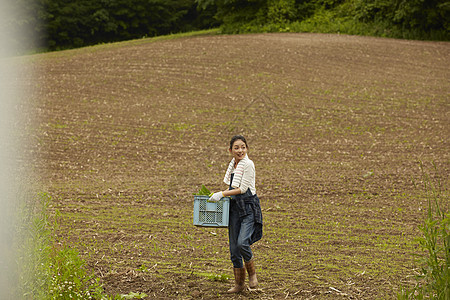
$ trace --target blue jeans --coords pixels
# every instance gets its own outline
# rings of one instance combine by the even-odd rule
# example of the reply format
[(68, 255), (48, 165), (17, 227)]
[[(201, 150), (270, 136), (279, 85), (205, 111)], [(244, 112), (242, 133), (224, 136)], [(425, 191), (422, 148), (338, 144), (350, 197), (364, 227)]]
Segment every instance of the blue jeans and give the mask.
[[(239, 211), (237, 206), (235, 202), (231, 201), (230, 205), (229, 224), (228, 228), (229, 236), (229, 244), (230, 250), (231, 260), (233, 264), (234, 268), (243, 268), (243, 259), (247, 262), (251, 260), (253, 256), (250, 246), (251, 237), (254, 231), (254, 214), (251, 209), (246, 209), (251, 213), (241, 218), (239, 216)], [(248, 206), (252, 204), (244, 204)]]

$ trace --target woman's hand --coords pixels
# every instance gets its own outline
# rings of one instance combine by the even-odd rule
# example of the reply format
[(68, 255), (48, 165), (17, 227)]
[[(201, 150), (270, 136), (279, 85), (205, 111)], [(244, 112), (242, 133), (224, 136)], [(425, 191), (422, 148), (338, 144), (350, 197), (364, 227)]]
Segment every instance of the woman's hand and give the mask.
[(213, 194), (212, 194), (208, 200), (208, 202), (217, 202), (222, 198), (224, 197), (223, 192), (217, 192)]

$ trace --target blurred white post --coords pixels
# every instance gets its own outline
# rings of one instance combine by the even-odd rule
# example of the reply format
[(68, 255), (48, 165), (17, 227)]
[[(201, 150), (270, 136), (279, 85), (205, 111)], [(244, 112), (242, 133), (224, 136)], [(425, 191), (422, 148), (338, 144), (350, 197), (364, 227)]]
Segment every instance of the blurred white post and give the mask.
[(20, 40), (26, 40), (28, 31), (23, 29), (18, 30), (15, 22), (20, 21), (21, 9), (15, 0), (0, 0), (0, 299), (15, 299), (13, 294), (16, 290), (18, 282), (18, 271), (14, 248), (14, 241), (17, 237), (16, 225), (17, 219), (16, 209), (20, 206), (18, 202), (22, 200), (19, 191), (21, 185), (20, 170), (27, 164), (22, 160), (25, 156), (19, 141), (20, 133), (18, 129), (22, 117), (19, 110), (25, 97), (20, 89), (21, 83), (17, 75), (19, 71), (18, 66), (11, 57), (20, 52)]

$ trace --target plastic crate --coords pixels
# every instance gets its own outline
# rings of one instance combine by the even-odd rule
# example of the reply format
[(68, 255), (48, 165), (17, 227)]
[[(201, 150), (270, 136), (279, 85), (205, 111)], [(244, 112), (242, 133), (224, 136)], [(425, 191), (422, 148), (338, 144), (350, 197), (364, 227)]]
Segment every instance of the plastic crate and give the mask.
[(208, 202), (209, 196), (194, 196), (194, 202), (193, 223), (195, 226), (206, 227), (228, 227), (229, 217), (229, 213), (230, 199), (226, 197), (217, 202)]

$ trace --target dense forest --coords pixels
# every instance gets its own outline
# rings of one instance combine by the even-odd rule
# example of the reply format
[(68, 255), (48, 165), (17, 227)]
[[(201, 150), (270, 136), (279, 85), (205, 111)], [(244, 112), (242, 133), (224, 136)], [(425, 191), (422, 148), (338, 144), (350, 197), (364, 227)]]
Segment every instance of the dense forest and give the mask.
[(367, 35), (413, 39), (450, 40), (450, 1), (438, 0), (17, 0), (14, 4), (25, 9), (25, 13), (2, 25), (16, 28), (25, 27), (32, 31), (33, 43), (20, 40), (20, 36), (16, 37), (17, 41), (35, 50), (57, 50), (84, 46), (88, 45), (212, 28), (219, 28), (222, 33), (272, 32), (322, 32)]

